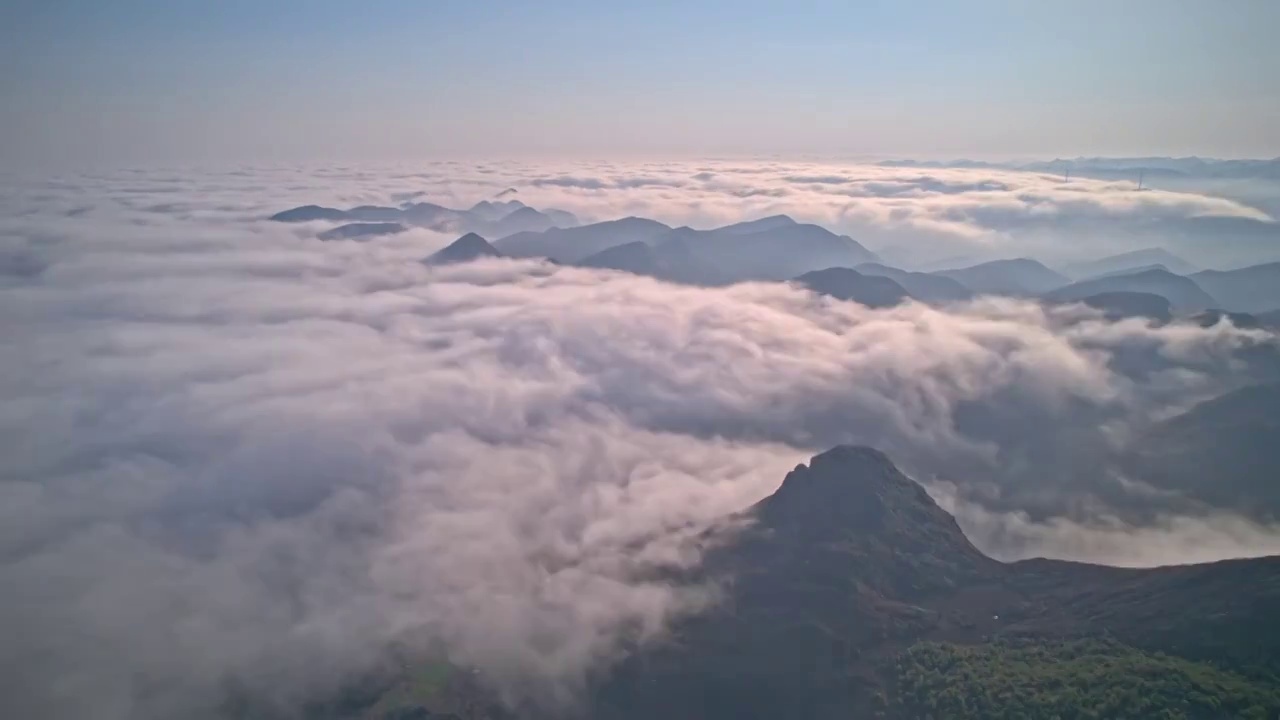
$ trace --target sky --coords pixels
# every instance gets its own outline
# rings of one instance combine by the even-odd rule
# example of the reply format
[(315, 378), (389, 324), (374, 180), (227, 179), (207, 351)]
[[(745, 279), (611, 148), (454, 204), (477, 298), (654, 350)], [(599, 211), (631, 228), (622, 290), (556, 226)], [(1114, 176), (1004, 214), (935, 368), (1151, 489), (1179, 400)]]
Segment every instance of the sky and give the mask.
[(0, 3), (0, 159), (9, 164), (148, 164), (474, 157), (900, 156), (977, 157), (1161, 154), (1267, 158), (1280, 153), (1280, 53), (1269, 35), (1280, 23), (1280, 5), (1269, 0), (1035, 3), (1009, 1), (923, 2), (704, 0), (689, 2), (374, 0), (362, 3), (159, 0), (5, 0)]

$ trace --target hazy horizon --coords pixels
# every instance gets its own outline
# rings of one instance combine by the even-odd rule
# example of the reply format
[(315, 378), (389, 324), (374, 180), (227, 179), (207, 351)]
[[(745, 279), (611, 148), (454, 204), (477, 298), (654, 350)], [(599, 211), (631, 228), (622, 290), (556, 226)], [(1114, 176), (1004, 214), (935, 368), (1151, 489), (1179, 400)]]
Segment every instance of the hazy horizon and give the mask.
[(1152, 155), (1267, 158), (1280, 154), (1280, 93), (1272, 82), (1280, 57), (1268, 35), (1280, 22), (1280, 6), (1266, 2), (1214, 3), (1194, 1), (1073, 4), (1070, 10), (1005, 2), (901, 4), (816, 2), (803, 7), (756, 2), (650, 3), (638, 9), (593, 1), (475, 7), (463, 2), (417, 3), (385, 0), (353, 8), (336, 2), (187, 4), (132, 0), (108, 4), (66, 1), (7, 3), (0, 13), (3, 60), (0, 157), (11, 168), (492, 158), (889, 157), (985, 159)]

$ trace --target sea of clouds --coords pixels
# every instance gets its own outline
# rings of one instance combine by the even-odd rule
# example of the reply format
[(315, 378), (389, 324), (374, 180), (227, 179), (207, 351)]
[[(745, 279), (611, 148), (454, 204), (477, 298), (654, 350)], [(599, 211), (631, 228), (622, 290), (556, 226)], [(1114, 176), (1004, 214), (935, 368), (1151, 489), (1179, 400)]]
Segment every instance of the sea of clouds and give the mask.
[[(147, 170), (41, 179), (6, 178), (0, 199), (0, 591), (0, 713), (6, 717), (121, 718), (219, 717), (230, 685), (285, 713), (375, 664), (390, 645), (440, 649), (510, 690), (565, 696), (626, 643), (659, 633), (670, 618), (715, 600), (709, 589), (664, 583), (665, 570), (696, 566), (703, 532), (770, 493), (793, 465), (838, 442), (872, 443), (929, 486), (983, 549), (1005, 559), (1041, 555), (1139, 565), (1280, 553), (1280, 530), (1221, 513), (1156, 512), (1141, 524), (1125, 515), (1122, 486), (1082, 486), (1077, 472), (1010, 473), (1008, 456), (1043, 462), (1042, 442), (965, 434), (956, 414), (974, 403), (1028, 411), (1025, 434), (1104, 444), (1155, 417), (1235, 386), (1236, 350), (1273, 339), (1258, 331), (1108, 322), (1083, 308), (1052, 310), (1012, 300), (984, 300), (945, 311), (914, 303), (879, 311), (815, 296), (786, 284), (753, 283), (714, 289), (675, 286), (624, 274), (502, 259), (431, 269), (418, 261), (452, 239), (422, 229), (365, 242), (318, 242), (315, 226), (268, 223), (266, 215), (299, 204), (353, 205), (421, 199), (462, 208), (514, 186), (523, 202), (601, 220), (631, 214), (706, 227), (781, 212), (847, 232), (874, 249), (1026, 254), (1008, 218), (1220, 215), (1264, 220), (1258, 210), (1217, 198), (1010, 172), (726, 162), (622, 165), (438, 164), (412, 168), (273, 168), (211, 172)], [(1112, 359), (1135, 348), (1161, 358), (1160, 371), (1134, 376), (1115, 370)]]

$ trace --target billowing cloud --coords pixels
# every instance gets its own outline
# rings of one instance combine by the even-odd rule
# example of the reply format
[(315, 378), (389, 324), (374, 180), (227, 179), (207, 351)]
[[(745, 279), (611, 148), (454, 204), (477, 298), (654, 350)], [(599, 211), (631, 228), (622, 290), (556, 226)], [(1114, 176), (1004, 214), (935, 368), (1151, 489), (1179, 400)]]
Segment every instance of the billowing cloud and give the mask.
[[(667, 619), (713, 599), (714, 589), (670, 584), (664, 571), (697, 564), (701, 532), (770, 492), (794, 463), (836, 442), (874, 443), (927, 483), (953, 482), (958, 503), (978, 504), (992, 481), (1002, 502), (1021, 502), (1005, 458), (1041, 459), (1040, 445), (998, 430), (984, 435), (962, 421), (971, 406), (1017, 410), (1033, 440), (1063, 426), (1116, 433), (1178, 403), (1223, 390), (1236, 348), (1267, 339), (1258, 332), (1107, 322), (1083, 309), (1048, 311), (1033, 304), (989, 300), (945, 311), (914, 304), (878, 311), (814, 296), (785, 284), (748, 284), (716, 289), (679, 287), (628, 275), (503, 260), (432, 269), (416, 261), (447, 240), (418, 230), (369, 243), (320, 243), (307, 228), (263, 222), (266, 211), (303, 202), (385, 202), (391, 193), (444, 188), (476, 199), (492, 186), (461, 166), (386, 177), (349, 169), (315, 176), (283, 170), (191, 177), (148, 174), (22, 186), (0, 231), (4, 252), (33, 270), (0, 276), (0, 399), (0, 628), (4, 633), (0, 711), (13, 717), (216, 717), (231, 689), (282, 709), (293, 707), (375, 663), (390, 645), (447, 653), (457, 662), (478, 666), (506, 692), (563, 698), (628, 641), (660, 631)], [(728, 212), (695, 194), (571, 203), (568, 193), (537, 195), (530, 181), (518, 196), (532, 204), (618, 210), (612, 203), (667, 204), (667, 213)], [(1092, 519), (1074, 507), (1050, 529), (1102, 522), (1116, 488), (1072, 487), (1069, 472), (1033, 494), (1093, 498), (1105, 510)], [(1271, 529), (1221, 535), (1216, 555), (1249, 554), (1271, 542)], [(1148, 375), (1123, 375), (1112, 361), (1130, 351), (1160, 359)], [(997, 518), (1022, 518), (994, 503), (975, 506)], [(507, 168), (493, 187), (516, 184)], [(736, 174), (726, 166), (706, 183)]]

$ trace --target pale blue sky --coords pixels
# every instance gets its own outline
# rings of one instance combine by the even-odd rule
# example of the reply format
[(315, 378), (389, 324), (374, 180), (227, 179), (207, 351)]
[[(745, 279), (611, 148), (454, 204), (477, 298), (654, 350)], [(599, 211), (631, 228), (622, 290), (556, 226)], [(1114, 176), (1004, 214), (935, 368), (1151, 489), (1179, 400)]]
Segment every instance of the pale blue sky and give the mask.
[(176, 163), (531, 156), (664, 157), (721, 155), (998, 157), (1115, 154), (1194, 154), (1233, 157), (1280, 156), (1280, 0), (991, 0), (982, 2), (690, 0), (686, 2), (371, 0), (361, 2), (258, 0), (0, 0), (0, 159), (8, 163)]

